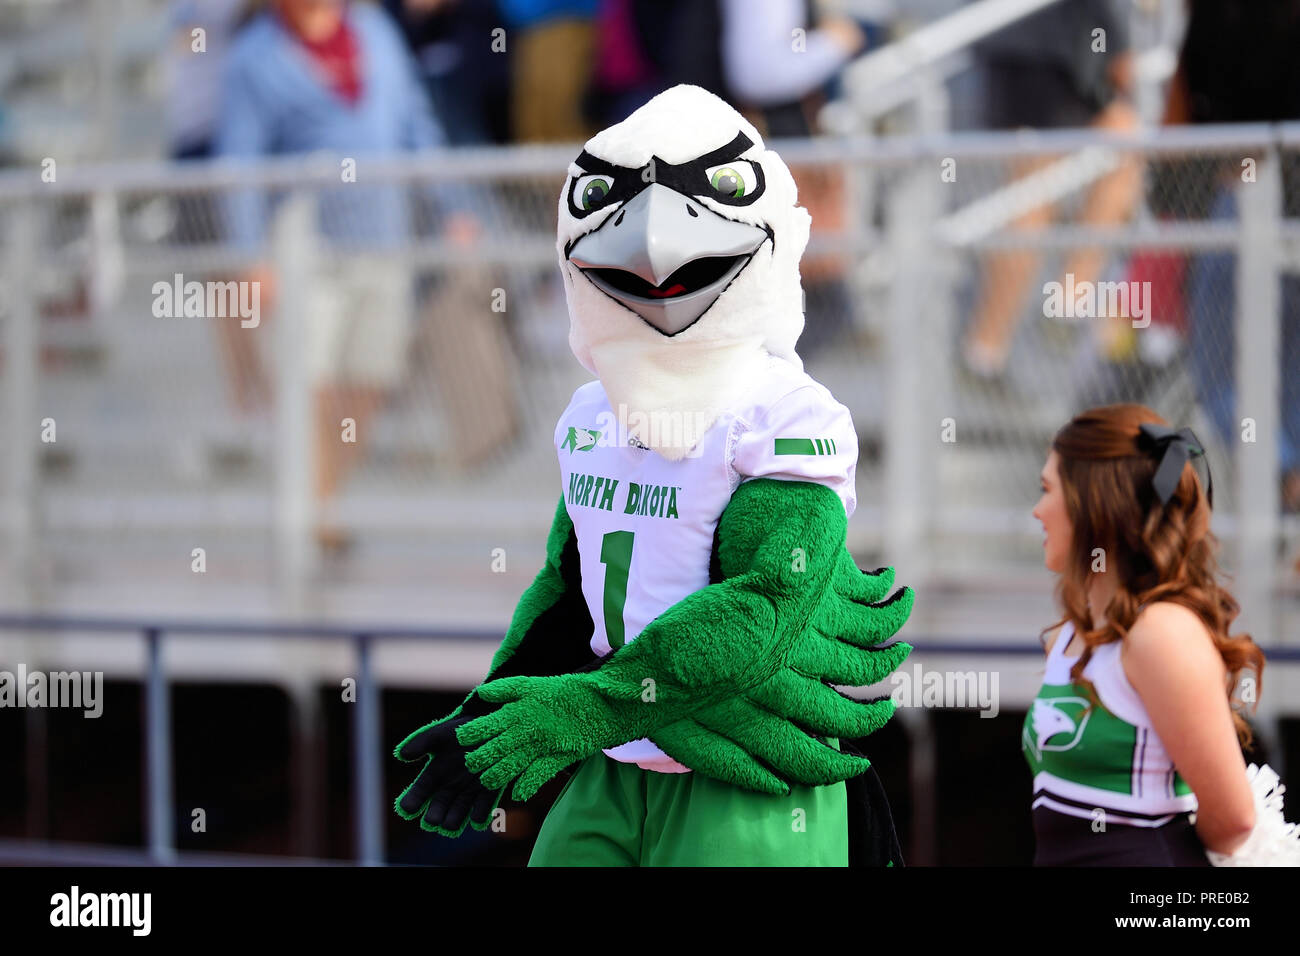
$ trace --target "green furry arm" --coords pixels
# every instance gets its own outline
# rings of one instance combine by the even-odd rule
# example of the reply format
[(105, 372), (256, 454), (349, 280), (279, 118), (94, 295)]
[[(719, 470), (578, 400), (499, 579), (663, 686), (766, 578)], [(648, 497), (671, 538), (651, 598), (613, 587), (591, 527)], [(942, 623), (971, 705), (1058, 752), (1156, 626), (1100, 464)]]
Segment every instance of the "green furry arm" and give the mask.
[(505, 638), (494, 655), (485, 681), (514, 674), (560, 674), (584, 665), (594, 657), (590, 649), (593, 624), (582, 593), (576, 534), (561, 495), (547, 541), (545, 563), (518, 602)]
[[(594, 625), (582, 596), (576, 535), (561, 497), (548, 537), (546, 562), (517, 604), (507, 635), (493, 657), (486, 680), (521, 675), (550, 675), (564, 673), (589, 664), (594, 659), (589, 644)], [(395, 757), (408, 762), (425, 761), (419, 776), (395, 799), (395, 812), (407, 819), (420, 818), (421, 828), (447, 836), (458, 836), (469, 823), (482, 830), (487, 825), (502, 788), (486, 788), (465, 768), (465, 749), (454, 736), (458, 726), (490, 712), (496, 707), (471, 692), (453, 712), (414, 731), (395, 748)]]
[[(862, 573), (846, 548), (840, 554), (832, 584), (808, 628), (796, 644), (787, 665), (768, 680), (658, 731), (650, 738), (668, 755), (694, 770), (736, 786), (768, 793), (788, 793), (790, 784), (824, 785), (857, 776), (871, 767), (869, 759), (843, 751), (824, 738), (855, 739), (874, 733), (893, 715), (893, 702), (888, 696), (862, 701), (842, 694), (834, 685), (866, 687), (887, 678), (912, 650), (908, 643), (890, 640), (908, 618), (915, 597), (910, 588), (895, 589), (893, 568)], [(724, 564), (719, 570), (725, 575), (736, 572)]]
[[(844, 507), (834, 492), (821, 484), (759, 479), (741, 484), (718, 525), (719, 551), (724, 566), (734, 555), (743, 555), (743, 570), (686, 597), (650, 623), (634, 642), (619, 649), (595, 672), (587, 676), (591, 687), (612, 701), (633, 700), (639, 705), (629, 710), (634, 739), (671, 721), (669, 711), (690, 711), (764, 681), (782, 667), (795, 641), (812, 619), (830, 583), (839, 549), (843, 548), (847, 527)], [(650, 685), (653, 689), (654, 706), (639, 706)], [(746, 520), (752, 513), (765, 515), (762, 522)]]
[(710, 705), (721, 703), (769, 680), (789, 665), (801, 635), (807, 630), (830, 586), (845, 540), (847, 521), (841, 500), (827, 487), (814, 483), (756, 479), (741, 484), (719, 522), (720, 556), (725, 563), (742, 556), (746, 570), (693, 593), (649, 623), (635, 641), (615, 651), (593, 672), (546, 678), (514, 678), (490, 682), (477, 690), (480, 698), (505, 706), (458, 729), (458, 739), (467, 746), (480, 745), (468, 754), (465, 765), (488, 787), (503, 786), (516, 777), (515, 798), (525, 800), (560, 769), (597, 751), (648, 735)]
[[(559, 674), (575, 670), (591, 661), (590, 639), (594, 628), (582, 593), (576, 534), (562, 495), (547, 537), (545, 561), (533, 581), (520, 597), (504, 639), (494, 654), (483, 683), (506, 676)], [(481, 713), (491, 710), (475, 702), (475, 690), (471, 690), (460, 706), (443, 721), (464, 711)]]

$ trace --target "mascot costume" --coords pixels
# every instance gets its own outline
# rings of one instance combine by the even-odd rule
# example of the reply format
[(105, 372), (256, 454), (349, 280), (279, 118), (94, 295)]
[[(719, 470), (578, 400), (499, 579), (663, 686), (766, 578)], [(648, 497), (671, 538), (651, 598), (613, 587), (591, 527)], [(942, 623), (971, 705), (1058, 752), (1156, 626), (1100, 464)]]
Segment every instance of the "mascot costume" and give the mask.
[(447, 837), (486, 827), (506, 788), (521, 802), (566, 768), (574, 770), (543, 824), (530, 865), (902, 865), (887, 801), (867, 758), (839, 743), (873, 734), (893, 715), (892, 699), (855, 700), (835, 688), (876, 684), (896, 669), (912, 648), (893, 637), (911, 613), (913, 592), (893, 587), (893, 569), (862, 573), (846, 548), (847, 519), (855, 507), (856, 434), (848, 411), (804, 371), (794, 346), (803, 326), (799, 263), (811, 225), (788, 168), (738, 112), (702, 88), (678, 85), (589, 141), (572, 165), (560, 200), (557, 247), (568, 300), (571, 350), (597, 380), (578, 388), (554, 431), (563, 482), (543, 568), (521, 598), (486, 678), (453, 713), (410, 734), (394, 754), (425, 766), (396, 801), (397, 813)]

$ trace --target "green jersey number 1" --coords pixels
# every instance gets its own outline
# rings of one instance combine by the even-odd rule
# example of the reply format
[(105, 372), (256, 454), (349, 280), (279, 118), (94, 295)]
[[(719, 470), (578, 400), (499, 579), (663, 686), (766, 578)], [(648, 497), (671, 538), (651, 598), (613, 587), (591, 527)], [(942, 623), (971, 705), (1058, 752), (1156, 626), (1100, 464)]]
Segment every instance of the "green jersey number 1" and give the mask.
[(616, 531), (607, 533), (603, 536), (600, 560), (606, 567), (603, 601), (603, 609), (607, 638), (611, 651), (620, 647), (625, 643), (625, 632), (623, 616), (634, 538), (634, 533), (630, 531)]

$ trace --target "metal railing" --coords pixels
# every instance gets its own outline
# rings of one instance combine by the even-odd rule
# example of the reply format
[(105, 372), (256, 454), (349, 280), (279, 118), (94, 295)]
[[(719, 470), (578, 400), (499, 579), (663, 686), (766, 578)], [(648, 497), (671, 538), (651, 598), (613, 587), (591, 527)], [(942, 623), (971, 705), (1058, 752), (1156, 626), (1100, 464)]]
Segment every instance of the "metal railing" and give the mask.
[(146, 716), (145, 757), (147, 792), (145, 815), (149, 854), (156, 864), (175, 862), (173, 776), (173, 726), (169, 687), (163, 648), (168, 637), (279, 638), (320, 640), (345, 639), (351, 644), (355, 658), (356, 700), (351, 716), (357, 862), (367, 866), (383, 862), (382, 815), (389, 804), (381, 794), (381, 734), (379, 720), (379, 687), (372, 666), (372, 650), (375, 640), (434, 640), (451, 637), (499, 641), (500, 634), (479, 634), (399, 627), (358, 628), (336, 624), (301, 624), (163, 620), (131, 621), (94, 618), (0, 615), (0, 631), (75, 632), (90, 634), (138, 634), (146, 649), (146, 668), (143, 677)]
[[(975, 458), (977, 442), (944, 449), (917, 439), (954, 408), (981, 415), (1030, 444), (1050, 438), (1048, 412), (1062, 422), (1068, 402), (1043, 403), (1037, 394), (1001, 411), (959, 393), (952, 345), (959, 335), (962, 287), (980, 276), (979, 257), (1016, 248), (1047, 252), (1090, 246), (1116, 255), (1162, 248), (1190, 257), (1218, 251), (1236, 254), (1236, 288), (1216, 291), (1235, 318), (1237, 403), (1273, 423), (1281, 422), (1277, 278), (1297, 271), (1300, 221), (1285, 218), (1282, 167), (1297, 162), (1300, 124), (1144, 130), (1124, 137), (1081, 130), (1034, 133), (966, 133), (881, 139), (860, 136), (774, 144), (798, 175), (814, 169), (847, 176), (843, 225), (815, 232), (806, 261), (833, 254), (848, 258), (840, 283), (847, 288), (854, 342), (808, 360), (868, 431), (881, 435), (880, 470), (863, 469), (861, 545), (885, 550), (913, 581), (925, 578), (939, 534), (998, 527), (1027, 539), (1032, 527), (1025, 504), (988, 505), (936, 493), (934, 482), (961, 480), (952, 463)], [(125, 164), (68, 169), (48, 184), (33, 170), (0, 172), (0, 222), (4, 227), (5, 328), (3, 513), (13, 580), (34, 573), (52, 528), (112, 530), (165, 517), (169, 528), (202, 521), (208, 498), (192, 494), (187, 508), (162, 511), (155, 505), (164, 488), (139, 501), (131, 482), (99, 481), (73, 492), (44, 480), (36, 424), (89, 380), (43, 369), (39, 356), (56, 329), (40, 315), (45, 288), (80, 277), (90, 286), (92, 315), (86, 330), (101, 338), (109, 356), (132, 357), (161, 332), (186, 349), (139, 371), (110, 361), (99, 371), (101, 399), (133, 395), (155, 375), (174, 376), (176, 391), (131, 399), (153, 418), (101, 420), (70, 438), (93, 470), (118, 447), (134, 448), (140, 463), (234, 414), (189, 373), (213, 368), (212, 352), (194, 344), (209, 333), (198, 324), (164, 326), (148, 315), (143, 289), (171, 274), (225, 275), (271, 256), (285, 310), (268, 345), (275, 383), (272, 428), (251, 455), (264, 459), (269, 480), (229, 514), (232, 527), (274, 528), (274, 573), (286, 593), (301, 592), (313, 571), (309, 536), (315, 513), (300, 342), (313, 279), (349, 253), (321, 244), (311, 210), (324, 190), (338, 189), (339, 157), (310, 156), (248, 164)], [(366, 162), (365, 183), (486, 190), (482, 237), (467, 247), (421, 232), (384, 254), (415, 274), (494, 270), (490, 284), (510, 284), (512, 276), (554, 278), (553, 198), (573, 147), (446, 151)], [(1069, 203), (1116, 162), (1245, 157), (1258, 165), (1255, 181), (1237, 186), (1239, 212), (1231, 219), (1158, 219), (1140, 208), (1130, 224), (1102, 229), (1058, 223), (1032, 231), (1014, 228), (1014, 219), (1033, 204)], [(1247, 607), (1263, 607), (1279, 583), (1274, 544), (1298, 530), (1280, 511), (1275, 446), (1271, 439), (1225, 465), (1231, 496), (1216, 516), (1216, 530), (1230, 540)], [(511, 381), (529, 439), (500, 455), (502, 491), (538, 524), (526, 531), (541, 540), (545, 498), (531, 478), (548, 464), (550, 416), (573, 387), (572, 359), (557, 341), (555, 358), (536, 359), (514, 344), (524, 371)], [(221, 196), (252, 186), (290, 194), (267, 250), (238, 250), (216, 234), (199, 243), (140, 234), (131, 216), (188, 196)], [(398, 475), (412, 497), (361, 496), (340, 504), (355, 527), (446, 527), (462, 512), (419, 503), (430, 489), (471, 496), (478, 492), (435, 469)], [(395, 431), (407, 443), (432, 432), (448, 414), (422, 390)], [(1013, 161), (1056, 157), (1044, 170), (1017, 179), (1004, 168)], [(519, 528), (516, 511), (487, 508), (478, 521)], [(1052, 388), (1056, 369), (1027, 367), (1039, 392)], [(515, 296), (514, 315), (537, 313), (536, 294)], [(1023, 464), (997, 474), (1003, 485), (1038, 468)], [(18, 587), (10, 606), (32, 606), (33, 587)], [(562, 319), (549, 314), (538, 326), (557, 339)], [(157, 482), (169, 478), (165, 456), (149, 472)], [(945, 162), (961, 170), (954, 183), (940, 177)], [(412, 381), (423, 390), (434, 384), (425, 368)], [(182, 407), (171, 399), (204, 394)]]
[[(108, 865), (235, 865), (291, 863), (333, 864), (339, 861), (206, 853), (178, 854), (174, 842), (175, 809), (172, 760), (174, 729), (164, 645), (167, 640), (187, 637), (272, 638), (321, 641), (345, 639), (355, 654), (356, 698), (351, 717), (356, 864), (370, 866), (385, 864), (384, 814), (390, 812), (391, 800), (383, 791), (381, 761), (392, 749), (382, 739), (378, 704), (384, 687), (376, 681), (372, 664), (373, 645), (380, 641), (433, 641), (471, 638), (496, 646), (500, 634), (400, 627), (151, 619), (133, 620), (0, 614), (0, 630), (43, 633), (138, 634), (146, 647), (146, 666), (143, 676), (146, 722), (145, 737), (147, 856), (127, 849), (64, 844), (58, 841), (0, 839), (0, 861)], [(933, 800), (934, 740), (927, 724), (931, 707), (898, 710), (906, 728), (912, 768), (911, 793), (919, 800), (916, 825), (924, 859), (935, 827)], [(908, 665), (929, 658), (1041, 658), (1042, 650), (1032, 643), (1011, 644), (978, 637), (959, 642), (933, 640), (909, 634), (905, 638), (915, 646)], [(1271, 705), (1261, 735), (1274, 746), (1278, 740), (1278, 719), (1294, 710), (1299, 701), (1289, 700)], [(1300, 648), (1264, 647), (1269, 665), (1300, 665)], [(1272, 764), (1285, 779), (1284, 754), (1276, 746)]]

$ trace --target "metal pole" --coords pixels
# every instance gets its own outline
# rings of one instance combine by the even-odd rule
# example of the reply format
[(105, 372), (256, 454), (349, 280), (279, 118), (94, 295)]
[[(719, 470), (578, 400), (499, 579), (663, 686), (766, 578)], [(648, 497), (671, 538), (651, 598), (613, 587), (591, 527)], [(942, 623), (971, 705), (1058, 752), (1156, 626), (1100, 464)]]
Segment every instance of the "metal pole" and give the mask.
[(891, 195), (888, 226), (889, 242), (896, 264), (887, 320), (883, 434), (883, 454), (886, 562), (897, 567), (900, 579), (920, 583), (927, 572), (925, 557), (926, 514), (931, 502), (925, 495), (941, 434), (924, 381), (925, 371), (934, 342), (927, 341), (933, 297), (929, 284), (932, 278), (928, 260), (933, 223), (937, 214), (938, 164), (928, 164), (906, 173)]
[(305, 364), (303, 344), (308, 331), (307, 311), (315, 256), (315, 204), (311, 195), (300, 191), (287, 200), (274, 227), (273, 250), (277, 281), (275, 327), (276, 408), (275, 517), (277, 564), (287, 611), (297, 614), (304, 610), (307, 579), (311, 571), (310, 533), (315, 504), (312, 493), (311, 468), (314, 432), (311, 389)]
[(91, 251), (89, 283), (91, 313), (96, 321), (105, 321), (108, 312), (120, 297), (124, 273), (124, 256), (118, 193), (111, 190), (98, 190), (91, 197), (90, 247)]
[[(1243, 610), (1242, 621), (1257, 642), (1270, 645), (1283, 639), (1277, 632), (1278, 609), (1275, 604), (1276, 552), (1280, 526), (1279, 443), (1281, 416), (1279, 359), (1281, 308), (1278, 230), (1282, 207), (1281, 154), (1271, 147), (1256, 158), (1256, 181), (1239, 183), (1240, 244), (1236, 263), (1235, 368), (1236, 398), (1234, 424), (1246, 436), (1247, 419), (1254, 420), (1254, 440), (1238, 442), (1235, 498), (1239, 516), (1235, 560), (1235, 584)], [(1258, 729), (1270, 754), (1281, 754), (1277, 733), (1280, 702), (1275, 694), (1259, 696)]]
[(37, 500), (38, 437), (41, 427), (37, 404), (39, 355), (34, 275), (37, 240), (35, 201), (29, 199), (15, 202), (8, 208), (7, 252), (4, 275), (5, 299), (0, 312), (6, 312), (3, 365), (5, 416), (5, 522), (9, 534), (11, 603), (18, 608), (35, 605), (38, 561), (36, 528)]
[[(862, 266), (867, 257), (866, 238), (871, 228), (875, 205), (876, 189), (875, 172), (867, 162), (849, 160), (843, 167), (846, 183), (845, 203), (849, 213), (846, 236), (852, 249), (856, 251), (844, 280), (849, 285), (853, 323), (856, 330), (865, 332), (870, 326), (870, 317), (867, 305), (867, 298), (858, 287), (862, 282)], [(875, 135), (869, 127), (862, 132), (866, 135)]]
[(944, 77), (938, 70), (931, 66), (920, 71), (918, 79), (920, 84), (915, 103), (917, 131), (923, 135), (942, 136), (950, 130), (950, 102)]
[(384, 857), (380, 792), (383, 786), (377, 749), (381, 733), (379, 714), (379, 691), (373, 678), (371, 636), (359, 633), (355, 638), (357, 657), (357, 698), (353, 711), (354, 800), (356, 807), (356, 832), (358, 861), (365, 866), (383, 865)]
[(1278, 229), (1281, 206), (1280, 156), (1273, 149), (1258, 157), (1256, 181), (1239, 183), (1240, 244), (1236, 263), (1235, 368), (1236, 395), (1235, 424), (1248, 439), (1246, 418), (1254, 422), (1255, 441), (1241, 440), (1236, 455), (1236, 500), (1239, 516), (1239, 534), (1236, 557), (1238, 586), (1248, 598), (1242, 601), (1244, 614), (1257, 623), (1256, 640), (1272, 644), (1273, 624), (1271, 611), (1280, 507), (1278, 440), (1281, 426), (1279, 376), (1280, 274)]
[(118, 54), (115, 44), (116, 25), (121, 22), (120, 0), (97, 0), (91, 5), (93, 37), (92, 41), (95, 82), (95, 108), (96, 152), (101, 160), (111, 159), (116, 154), (120, 72), (117, 67)]
[(173, 825), (175, 818), (172, 772), (171, 712), (168, 686), (163, 663), (162, 632), (154, 627), (144, 631), (147, 647), (148, 669), (146, 689), (146, 746), (148, 793), (147, 822), (151, 857), (160, 864), (170, 864), (175, 858)]

